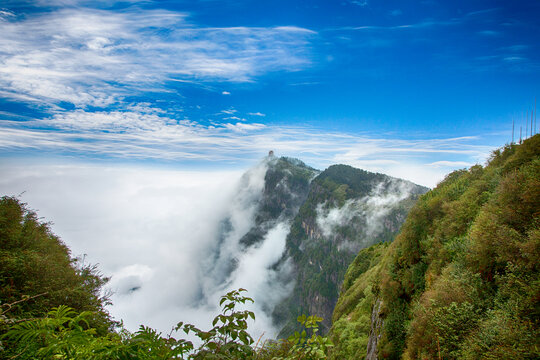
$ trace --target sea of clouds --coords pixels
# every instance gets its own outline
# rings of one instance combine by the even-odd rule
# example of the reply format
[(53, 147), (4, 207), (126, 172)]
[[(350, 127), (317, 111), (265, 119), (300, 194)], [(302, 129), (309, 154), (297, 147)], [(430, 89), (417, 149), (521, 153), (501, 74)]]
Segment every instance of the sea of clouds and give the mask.
[[(122, 320), (126, 328), (133, 331), (143, 324), (167, 333), (180, 321), (194, 324), (204, 330), (208, 329), (214, 316), (219, 312), (218, 304), (220, 296), (233, 289), (245, 287), (255, 303), (246, 307), (256, 313), (256, 320), (249, 325), (254, 338), (263, 335), (268, 338), (277, 335), (270, 314), (275, 304), (286, 296), (292, 285), (278, 281), (290, 268), (282, 266), (279, 271), (271, 268), (282, 256), (289, 227), (287, 222), (276, 222), (258, 245), (245, 249), (238, 241), (252, 226), (258, 200), (262, 194), (266, 164), (262, 162), (244, 174), (239, 171), (184, 171), (160, 170), (137, 167), (114, 167), (86, 165), (28, 165), (1, 164), (0, 169), (4, 175), (0, 181), (0, 191), (4, 194), (17, 196), (38, 212), (43, 221), (51, 221), (53, 231), (72, 249), (72, 256), (84, 255), (86, 263), (98, 264), (104, 275), (111, 277), (107, 288), (114, 292), (109, 310), (116, 319)], [(224, 232), (224, 219), (229, 224)]]

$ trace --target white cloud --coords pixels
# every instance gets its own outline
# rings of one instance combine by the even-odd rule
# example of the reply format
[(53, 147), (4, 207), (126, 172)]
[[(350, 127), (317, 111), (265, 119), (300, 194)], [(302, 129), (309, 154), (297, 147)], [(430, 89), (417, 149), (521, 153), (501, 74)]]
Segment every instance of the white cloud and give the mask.
[(389, 214), (393, 207), (403, 200), (410, 196), (413, 185), (410, 183), (391, 180), (382, 182), (374, 186), (369, 195), (362, 197), (347, 200), (341, 207), (326, 208), (327, 204), (318, 204), (316, 211), (317, 213), (316, 222), (323, 235), (328, 238), (335, 233), (336, 228), (354, 222), (365, 225), (358, 230), (361, 230), (367, 241), (380, 233), (383, 229), (382, 219)]
[(317, 225), (322, 232), (325, 237), (331, 236), (336, 228), (350, 222), (357, 214), (355, 200), (348, 200), (342, 207), (336, 208), (325, 209), (324, 206), (326, 204), (319, 204), (316, 209), (317, 215), (316, 221)]
[[(323, 168), (335, 163), (341, 163), (410, 180), (416, 183), (432, 187), (446, 175), (449, 171), (485, 161), (493, 148), (486, 145), (477, 145), (487, 140), (474, 137), (417, 140), (372, 138), (353, 134), (329, 133), (313, 128), (242, 122), (207, 125), (188, 120), (179, 120), (165, 116), (161, 110), (152, 108), (145, 103), (131, 106), (129, 111), (91, 112), (80, 110), (59, 113), (48, 119), (40, 120), (14, 121), (4, 120), (0, 123), (0, 150), (27, 153), (34, 151), (76, 155), (113, 157), (121, 161), (127, 159), (155, 159), (161, 161), (203, 161), (207, 162), (242, 161), (254, 161), (273, 149), (276, 153), (299, 158), (316, 167)], [(229, 117), (233, 120), (245, 120), (237, 117)]]
[(503, 60), (507, 62), (520, 62), (528, 59), (525, 58), (520, 56), (507, 56), (509, 57), (504, 57)]
[(0, 19), (6, 19), (12, 17), (16, 16), (15, 15), (13, 12), (6, 10), (0, 10)]
[(361, 7), (365, 7), (369, 5), (367, 0), (350, 0), (351, 3), (357, 5)]
[(382, 222), (383, 218), (389, 214), (393, 207), (403, 200), (410, 196), (413, 187), (411, 183), (392, 181), (389, 183), (379, 183), (372, 191), (372, 193), (363, 199), (364, 204), (362, 214), (366, 220), (366, 233), (368, 236), (372, 236), (376, 235), (382, 231), (383, 226)]
[(448, 161), (442, 160), (444, 161), (437, 161), (432, 163), (426, 164), (427, 166), (440, 167), (450, 167), (455, 168), (460, 167), (464, 168), (465, 167), (469, 167), (474, 165), (474, 163), (467, 162), (463, 161)]
[(189, 22), (186, 14), (162, 10), (147, 10), (143, 12), (135, 8), (118, 12), (77, 7), (67, 8), (20, 17), (5, 11), (0, 16), (0, 86), (3, 90), (2, 96), (52, 106), (60, 102), (69, 102), (79, 107), (92, 106), (105, 106), (121, 101), (126, 94), (133, 94), (139, 90), (158, 89), (163, 87), (163, 82), (170, 79), (184, 81), (199, 80), (212, 80), (241, 82), (252, 81), (254, 77), (270, 71), (293, 71), (309, 66), (310, 62), (306, 46), (313, 31), (294, 27), (263, 27), (200, 28)]
[(244, 132), (256, 130), (260, 130), (265, 128), (265, 124), (251, 123), (239, 123), (233, 124), (229, 123), (224, 125), (226, 128), (235, 132), (240, 132), (244, 133)]
[[(283, 222), (277, 224), (272, 228), (268, 232), (260, 245), (249, 249), (240, 257), (237, 268), (233, 275), (234, 280), (227, 286), (231, 289), (244, 288), (249, 289), (256, 297), (256, 302), (252, 309), (256, 310), (257, 316), (256, 321), (252, 330), (258, 336), (264, 333), (269, 338), (276, 338), (277, 332), (272, 321), (271, 312), (275, 306), (281, 302), (293, 289), (294, 283), (281, 284), (280, 278), (282, 278), (284, 272), (287, 276), (294, 269), (287, 262), (285, 267), (275, 270), (271, 268), (280, 260), (283, 255), (285, 250), (286, 238), (289, 232), (289, 223)], [(266, 312), (261, 310), (266, 308)]]
[(255, 116), (265, 117), (266, 115), (260, 112), (251, 112), (249, 113), (248, 114), (248, 115)]
[(227, 91), (223, 91), (222, 94), (223, 95), (231, 95), (231, 93)]
[[(430, 187), (434, 187), (449, 171), (462, 168), (468, 164), (483, 163), (494, 148), (486, 145), (478, 145), (476, 137), (461, 137), (459, 138), (414, 140), (394, 139), (374, 139), (364, 138), (358, 141), (358, 145), (353, 145), (333, 157), (334, 163), (343, 163), (371, 171), (378, 172), (409, 180), (415, 183)], [(442, 160), (430, 161), (427, 159), (449, 159), (457, 157), (465, 160)]]

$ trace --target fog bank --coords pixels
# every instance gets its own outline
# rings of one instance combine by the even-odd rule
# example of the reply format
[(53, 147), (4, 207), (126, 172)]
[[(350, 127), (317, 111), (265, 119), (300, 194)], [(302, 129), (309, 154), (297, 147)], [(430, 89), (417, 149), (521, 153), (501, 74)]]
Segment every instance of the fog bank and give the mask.
[(117, 319), (122, 319), (129, 330), (136, 330), (141, 323), (167, 333), (179, 321), (192, 323), (203, 329), (209, 328), (213, 317), (217, 314), (219, 297), (229, 290), (241, 287), (248, 289), (247, 295), (255, 298), (255, 304), (249, 308), (256, 312), (257, 319), (250, 327), (254, 337), (264, 332), (271, 337), (274, 333), (268, 311), (289, 290), (271, 279), (281, 276), (269, 267), (282, 256), (289, 225), (284, 222), (276, 223), (257, 246), (243, 250), (238, 241), (253, 224), (253, 216), (264, 185), (265, 163), (260, 163), (242, 177), (242, 172), (206, 171), (174, 171), (129, 167), (113, 167), (69, 164), (27, 166), (1, 163), (0, 169), (4, 175), (0, 181), (0, 193), (8, 195), (19, 195), (45, 221), (51, 221), (53, 231), (71, 248), (73, 257), (86, 254), (86, 262), (98, 263), (101, 271), (112, 279), (107, 287), (114, 291), (110, 312)]

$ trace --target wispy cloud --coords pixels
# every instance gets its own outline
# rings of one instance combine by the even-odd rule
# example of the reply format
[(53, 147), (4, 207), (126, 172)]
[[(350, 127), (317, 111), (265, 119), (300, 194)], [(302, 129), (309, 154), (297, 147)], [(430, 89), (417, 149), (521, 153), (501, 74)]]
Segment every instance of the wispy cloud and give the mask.
[(395, 25), (388, 26), (376, 25), (367, 25), (344, 27), (329, 29), (326, 30), (330, 31), (344, 31), (348, 30), (353, 31), (394, 31), (412, 29), (422, 29), (429, 28), (437, 26), (445, 26), (458, 24), (461, 21), (458, 19), (453, 19), (449, 20), (425, 20), (420, 22), (414, 23)]
[(246, 119), (236, 116), (231, 116), (229, 117), (225, 117), (224, 120), (230, 120), (245, 121)]
[[(0, 150), (29, 154), (31, 151), (115, 158), (121, 161), (129, 159), (152, 159), (162, 161), (229, 162), (252, 161), (262, 156), (272, 149), (281, 154), (298, 157), (315, 166), (323, 168), (333, 163), (344, 163), (370, 170), (406, 178), (421, 184), (433, 186), (449, 169), (462, 167), (466, 163), (482, 162), (490, 153), (492, 147), (477, 144), (486, 140), (473, 137), (467, 137), (417, 140), (378, 138), (361, 135), (329, 132), (306, 126), (290, 126), (240, 122), (206, 125), (186, 119), (178, 120), (143, 105), (129, 111), (89, 112), (81, 109), (57, 114), (48, 119), (29, 121), (3, 121), (0, 125)], [(402, 171), (404, 166), (409, 169), (426, 168), (419, 171)], [(432, 175), (425, 176), (426, 171)]]
[(507, 62), (519, 62), (526, 61), (527, 59), (523, 57), (519, 56), (508, 56), (503, 58), (503, 60)]
[(432, 163), (426, 164), (427, 166), (440, 167), (449, 167), (454, 168), (459, 167), (463, 167), (463, 168), (471, 166), (475, 164), (473, 163), (462, 161), (437, 161)]
[[(260, 27), (201, 28), (190, 22), (187, 14), (161, 10), (146, 10), (142, 12), (135, 9), (114, 12), (105, 10), (78, 8), (62, 8), (55, 11), (38, 13), (23, 17), (7, 11), (0, 13), (0, 86), (3, 90), (1, 96), (17, 100), (29, 101), (50, 107), (62, 102), (67, 102), (79, 107), (93, 106), (104, 107), (117, 102), (139, 90), (158, 89), (168, 79), (245, 82), (252, 81), (255, 77), (270, 71), (294, 71), (310, 65), (307, 45), (314, 32), (296, 26)], [(231, 94), (223, 90), (224, 95)]]
[(247, 114), (253, 116), (265, 117), (266, 115), (260, 112), (251, 112)]
[(483, 9), (470, 12), (466, 13), (464, 17), (474, 17), (483, 16), (487, 14), (490, 14), (497, 11), (502, 10), (499, 8), (491, 8), (487, 9)]
[(361, 7), (365, 7), (369, 5), (368, 0), (350, 0), (350, 3), (357, 5)]
[(526, 56), (522, 50), (519, 47), (513, 50), (509, 48), (501, 49), (496, 53), (489, 55), (476, 57), (474, 62), (470, 67), (471, 70), (477, 71), (492, 71), (506, 69), (515, 72), (535, 72), (540, 69), (540, 65), (537, 61)]

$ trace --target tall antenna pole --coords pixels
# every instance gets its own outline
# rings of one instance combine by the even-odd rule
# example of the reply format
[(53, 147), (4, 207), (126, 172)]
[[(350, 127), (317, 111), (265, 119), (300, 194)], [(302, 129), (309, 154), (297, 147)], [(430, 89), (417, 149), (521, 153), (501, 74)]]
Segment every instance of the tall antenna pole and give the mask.
[(525, 120), (526, 120), (526, 124), (525, 139), (526, 139), (528, 135), (528, 110), (527, 110)]
[(523, 143), (522, 142), (522, 127), (520, 124), (520, 137), (519, 144)]
[(534, 114), (534, 129), (536, 135), (536, 97), (535, 95), (535, 99)]
[(514, 142), (514, 124), (515, 126), (514, 121), (514, 117), (512, 117), (512, 139), (511, 144), (515, 143)]
[(531, 118), (530, 131), (530, 135), (532, 138), (533, 134), (533, 111), (531, 108)]

